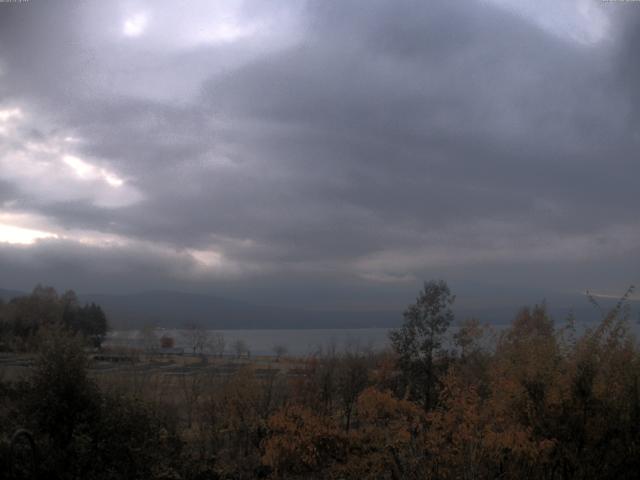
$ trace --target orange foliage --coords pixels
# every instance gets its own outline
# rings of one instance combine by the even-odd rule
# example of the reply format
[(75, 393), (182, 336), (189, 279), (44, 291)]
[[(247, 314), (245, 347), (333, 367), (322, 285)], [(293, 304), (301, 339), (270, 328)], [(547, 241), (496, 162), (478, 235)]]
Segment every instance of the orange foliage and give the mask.
[(422, 456), (419, 440), (424, 428), (424, 410), (413, 402), (395, 397), (390, 391), (381, 391), (371, 386), (361, 393), (357, 402), (357, 428), (352, 431), (348, 437), (348, 455), (346, 461), (334, 467), (335, 475), (340, 478), (366, 479), (405, 478), (416, 469), (416, 465)]
[(273, 468), (276, 477), (284, 473), (296, 473), (301, 474), (307, 472), (321, 471), (337, 460), (343, 458), (344, 452), (344, 437), (341, 430), (331, 419), (321, 417), (313, 413), (310, 409), (297, 405), (293, 405), (284, 408), (270, 417), (267, 423), (272, 435), (264, 442), (263, 462)]

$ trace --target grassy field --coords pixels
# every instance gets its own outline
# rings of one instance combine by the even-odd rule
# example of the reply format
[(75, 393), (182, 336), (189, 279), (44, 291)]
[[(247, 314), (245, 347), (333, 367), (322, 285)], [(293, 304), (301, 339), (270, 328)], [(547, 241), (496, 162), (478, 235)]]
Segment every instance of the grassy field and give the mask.
[[(258, 381), (273, 382), (277, 380), (286, 380), (300, 375), (302, 364), (300, 359), (288, 358), (277, 358), (273, 356), (235, 357), (230, 356), (145, 354), (138, 352), (122, 350), (89, 354), (88, 374), (94, 378), (102, 390), (133, 396), (152, 402), (174, 407), (182, 419), (187, 423), (191, 423), (189, 411), (240, 372), (247, 372)], [(11, 382), (27, 378), (34, 361), (34, 354), (6, 353), (0, 355), (0, 379)]]

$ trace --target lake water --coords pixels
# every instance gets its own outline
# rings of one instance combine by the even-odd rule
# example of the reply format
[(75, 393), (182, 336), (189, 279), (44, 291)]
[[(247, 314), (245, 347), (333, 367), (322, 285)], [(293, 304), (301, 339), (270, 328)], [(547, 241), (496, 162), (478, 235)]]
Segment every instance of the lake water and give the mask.
[[(362, 329), (300, 329), (212, 330), (207, 331), (210, 335), (221, 334), (225, 340), (225, 353), (232, 354), (234, 341), (243, 340), (252, 355), (274, 355), (274, 346), (283, 346), (289, 355), (302, 356), (309, 355), (334, 348), (338, 353), (350, 349), (371, 349), (377, 351), (382, 350), (390, 346), (388, 335), (391, 328), (364, 328)], [(143, 348), (148, 342), (140, 331), (111, 331), (107, 337), (103, 346), (122, 346)], [(176, 348), (189, 352), (191, 348), (188, 331), (179, 329), (156, 329), (153, 334), (154, 338), (153, 342), (157, 347), (161, 336), (173, 337)], [(577, 323), (576, 328), (579, 335), (589, 328), (596, 328), (597, 322)], [(452, 324), (443, 343), (448, 344), (459, 327)], [(631, 322), (629, 326), (636, 337), (640, 337), (640, 328), (637, 322)], [(491, 325), (496, 334), (509, 325)], [(491, 335), (485, 340), (491, 344)], [(556, 327), (562, 327), (561, 323)]]
[[(297, 329), (233, 330), (211, 330), (207, 332), (212, 335), (219, 334), (224, 336), (227, 353), (232, 353), (232, 346), (236, 341), (241, 340), (246, 344), (252, 355), (274, 355), (274, 346), (282, 346), (286, 348), (288, 354), (299, 356), (311, 354), (334, 347), (338, 352), (350, 348), (382, 350), (389, 345), (388, 336), (389, 328), (368, 328), (366, 329)], [(144, 335), (137, 331), (114, 331), (109, 333), (105, 342), (104, 346), (142, 346), (145, 342)], [(158, 338), (165, 336), (173, 338), (175, 342), (175, 347), (189, 351), (188, 333), (184, 330), (172, 329), (156, 329), (154, 335)]]

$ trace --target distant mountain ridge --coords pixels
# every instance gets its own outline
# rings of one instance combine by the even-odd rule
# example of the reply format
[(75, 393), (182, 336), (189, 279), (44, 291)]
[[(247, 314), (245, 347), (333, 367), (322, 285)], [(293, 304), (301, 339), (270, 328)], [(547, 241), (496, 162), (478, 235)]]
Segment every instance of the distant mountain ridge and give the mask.
[(0, 289), (0, 299), (7, 301), (14, 297), (21, 296), (25, 295), (27, 293), (24, 292), (13, 290)]
[[(149, 291), (140, 293), (124, 294), (78, 294), (81, 303), (95, 302), (103, 308), (113, 328), (120, 329), (134, 329), (149, 325), (168, 328), (180, 327), (190, 323), (194, 323), (213, 329), (276, 329), (393, 327), (399, 323), (401, 315), (395, 312), (365, 311), (316, 311), (293, 308), (255, 305), (237, 300), (202, 294), (171, 291)], [(14, 297), (27, 295), (27, 292), (0, 289), (0, 297), (6, 301)]]
[[(115, 329), (137, 329), (147, 325), (169, 328), (178, 328), (190, 323), (198, 324), (211, 329), (312, 329), (369, 328), (373, 327), (390, 328), (399, 326), (402, 321), (402, 309), (395, 311), (348, 311), (344, 310), (318, 311), (293, 308), (255, 305), (245, 302), (211, 295), (171, 291), (149, 291), (129, 294), (79, 294), (79, 300), (83, 303), (95, 302), (105, 310), (111, 326)], [(559, 324), (571, 311), (579, 322), (598, 321), (598, 311), (581, 295), (572, 295), (549, 301), (550, 313)], [(473, 316), (486, 323), (503, 324), (510, 322), (518, 311), (518, 306), (497, 306), (484, 308), (470, 308), (458, 307), (454, 309), (457, 322)], [(12, 290), (0, 289), (0, 298), (6, 301), (13, 297), (26, 295), (28, 293)], [(615, 299), (598, 299), (606, 310), (615, 304)], [(633, 301), (633, 319), (637, 319), (640, 302)]]
[(347, 312), (343, 311), (323, 312), (292, 308), (255, 305), (240, 301), (209, 295), (170, 291), (153, 291), (134, 294), (117, 295), (105, 294), (79, 295), (80, 300), (84, 302), (95, 302), (104, 308), (112, 325), (117, 328), (138, 328), (144, 325), (153, 325), (161, 327), (179, 327), (189, 323), (196, 323), (211, 329), (264, 329), (347, 328), (392, 327), (398, 324), (398, 316), (388, 312)]

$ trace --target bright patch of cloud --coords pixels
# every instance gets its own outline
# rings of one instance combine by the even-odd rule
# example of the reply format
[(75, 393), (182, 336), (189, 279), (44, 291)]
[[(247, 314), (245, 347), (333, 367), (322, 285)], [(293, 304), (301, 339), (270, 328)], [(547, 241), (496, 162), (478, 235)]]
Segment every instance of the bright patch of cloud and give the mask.
[(95, 247), (107, 248), (112, 247), (125, 247), (132, 244), (132, 240), (120, 235), (96, 231), (75, 230), (71, 231), (66, 231), (65, 234), (60, 236), (62, 238), (68, 240)]
[(140, 193), (126, 182), (121, 176), (106, 166), (104, 161), (82, 158), (76, 152), (78, 139), (60, 133), (32, 135), (31, 131), (47, 132), (52, 130), (41, 116), (30, 114), (19, 108), (0, 109), (0, 126), (9, 141), (0, 145), (0, 179), (14, 184), (18, 190), (49, 202), (83, 200), (89, 201), (95, 205), (112, 208), (133, 204), (141, 198)]
[(224, 44), (260, 38), (259, 51), (266, 49), (278, 49), (294, 42), (299, 32), (302, 6), (289, 5), (287, 8), (263, 9), (248, 15), (246, 6), (242, 0), (222, 0), (213, 2), (206, 0), (195, 0), (183, 7), (175, 3), (176, 8), (155, 8), (153, 3), (148, 3), (148, 11), (153, 11), (153, 30), (149, 29), (149, 15), (145, 13), (127, 14), (123, 27), (123, 34), (132, 37), (145, 35), (145, 48), (157, 49), (190, 48), (205, 44)]
[(124, 184), (124, 180), (123, 180), (115, 175), (104, 170), (101, 170), (101, 174), (104, 179), (107, 183), (113, 187), (120, 187)]
[(89, 164), (78, 158), (71, 155), (65, 155), (63, 158), (64, 163), (65, 163), (72, 168), (78, 177), (85, 179), (90, 177), (94, 175), (95, 167)]
[(5, 211), (0, 210), (0, 244), (8, 244), (35, 248), (44, 241), (54, 241), (58, 246), (66, 244), (65, 248), (84, 247), (99, 251), (127, 255), (133, 252), (144, 252), (159, 259), (163, 257), (169, 264), (182, 265), (175, 273), (181, 278), (186, 279), (215, 277), (221, 275), (237, 275), (243, 273), (242, 267), (225, 258), (222, 252), (214, 248), (200, 249), (184, 249), (162, 242), (150, 241), (109, 232), (68, 228), (57, 224), (52, 219), (36, 214)]
[(116, 175), (104, 169), (100, 169), (77, 157), (70, 155), (65, 155), (63, 158), (64, 163), (70, 167), (79, 178), (86, 180), (94, 180), (101, 179), (111, 186), (116, 188), (121, 187), (124, 183), (124, 181)]
[(8, 109), (4, 109), (0, 110), (0, 122), (5, 122), (13, 118), (18, 117), (18, 118), (22, 116), (22, 112), (21, 109), (17, 108), (12, 108)]
[(555, 35), (583, 44), (592, 44), (600, 42), (607, 37), (610, 27), (610, 21), (603, 8), (602, 2), (590, 0), (541, 0), (534, 2), (527, 0), (485, 0), (520, 15), (533, 23)]
[(10, 122), (14, 119), (18, 119), (22, 117), (22, 113), (21, 109), (17, 108), (8, 108), (4, 109), (0, 109), (0, 135), (7, 135), (10, 130)]
[(51, 231), (42, 219), (32, 215), (4, 213), (0, 212), (0, 243), (4, 243), (28, 245), (35, 243), (38, 239), (57, 238), (57, 234)]
[(207, 268), (217, 267), (221, 265), (222, 261), (222, 256), (219, 252), (211, 250), (194, 250), (192, 249), (187, 252), (197, 261), (200, 266)]
[(98, 248), (123, 248), (135, 245), (144, 249), (160, 248), (148, 242), (144, 242), (116, 234), (93, 230), (71, 229), (56, 225), (54, 221), (41, 215), (28, 213), (0, 211), (0, 242), (30, 245), (41, 239), (55, 239), (61, 241), (72, 242)]
[(93, 247), (126, 247), (132, 245), (135, 241), (120, 235), (92, 230), (84, 230), (63, 228), (52, 220), (39, 214), (0, 211), (0, 242), (30, 245), (41, 239), (54, 239), (62, 241), (70, 241)]
[(11, 225), (0, 223), (0, 243), (23, 244), (27, 245), (35, 243), (36, 240), (46, 238), (57, 238), (57, 235), (47, 232), (36, 230), (23, 228)]
[(204, 43), (227, 43), (236, 41), (246, 37), (249, 37), (255, 34), (259, 31), (259, 24), (241, 24), (234, 21), (226, 20), (208, 29), (203, 29), (203, 32), (199, 36), (199, 40)]
[(143, 34), (147, 28), (148, 22), (148, 18), (146, 14), (142, 13), (138, 13), (131, 16), (125, 19), (123, 26), (123, 35), (130, 37), (137, 37)]

